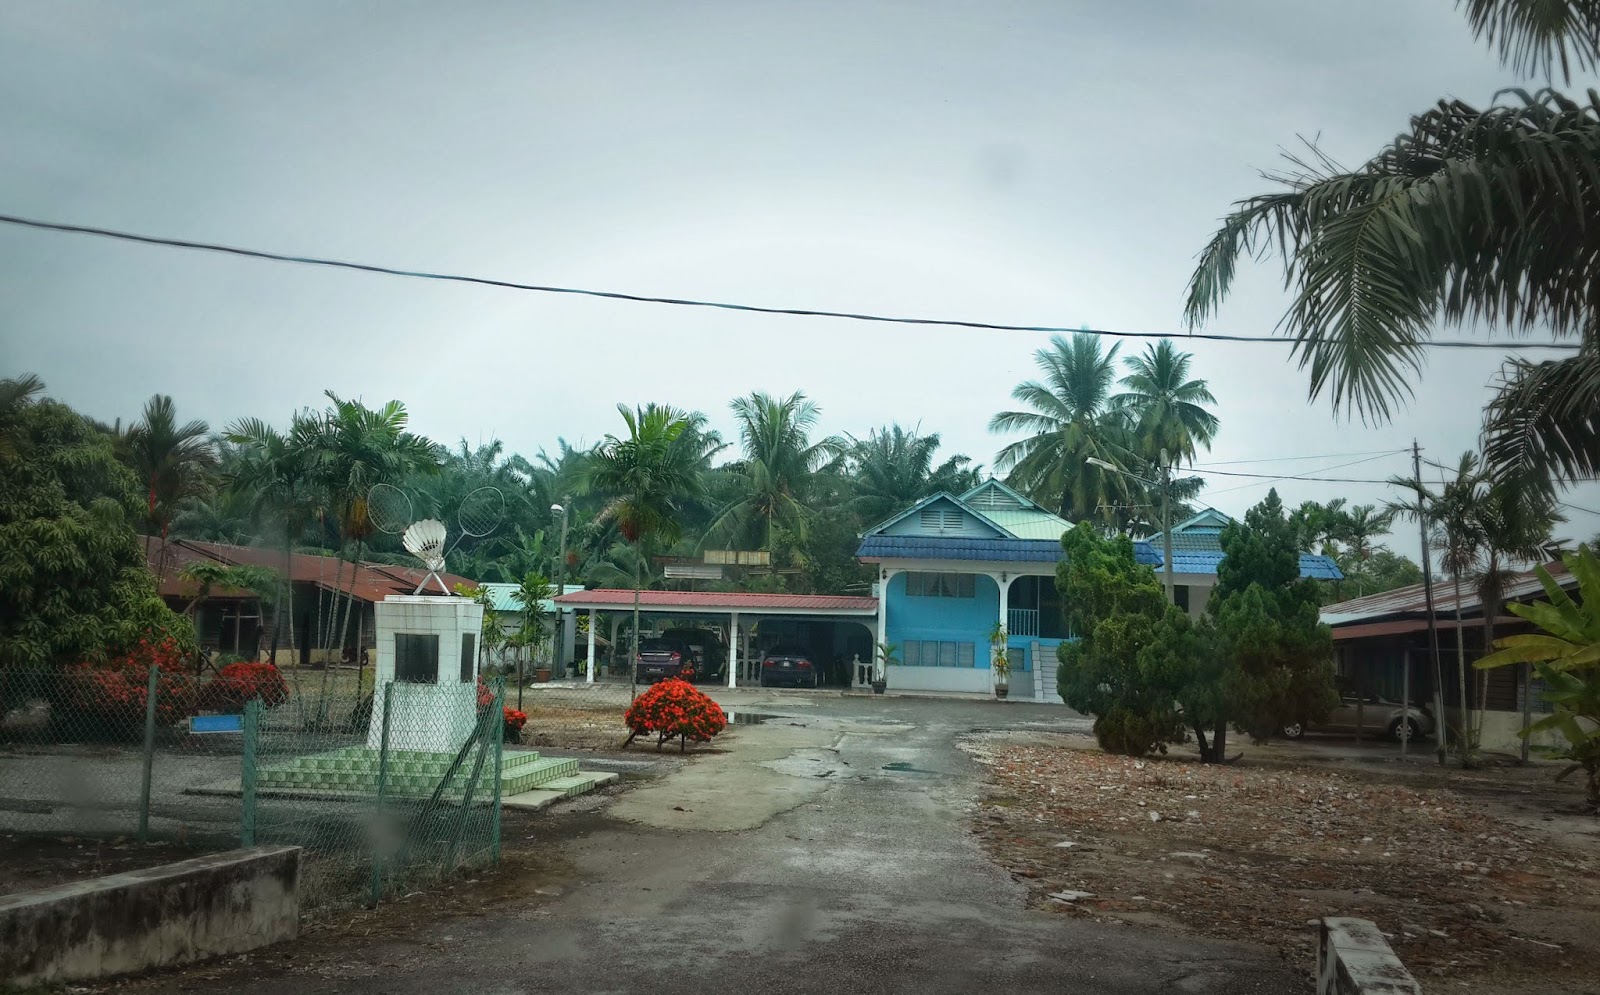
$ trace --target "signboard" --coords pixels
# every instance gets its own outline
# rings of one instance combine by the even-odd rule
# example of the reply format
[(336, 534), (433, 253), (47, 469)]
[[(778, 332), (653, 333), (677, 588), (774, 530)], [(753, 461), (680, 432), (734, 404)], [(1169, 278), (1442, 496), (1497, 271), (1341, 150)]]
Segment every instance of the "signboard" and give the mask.
[(194, 735), (242, 732), (242, 715), (236, 714), (224, 715), (201, 715), (191, 716), (189, 720), (189, 732)]
[(705, 564), (669, 564), (664, 567), (664, 577), (705, 580), (719, 580), (724, 577), (722, 566)]
[(709, 564), (751, 566), (771, 566), (771, 556), (770, 551), (761, 550), (749, 551), (721, 550), (706, 550), (704, 557), (705, 563)]

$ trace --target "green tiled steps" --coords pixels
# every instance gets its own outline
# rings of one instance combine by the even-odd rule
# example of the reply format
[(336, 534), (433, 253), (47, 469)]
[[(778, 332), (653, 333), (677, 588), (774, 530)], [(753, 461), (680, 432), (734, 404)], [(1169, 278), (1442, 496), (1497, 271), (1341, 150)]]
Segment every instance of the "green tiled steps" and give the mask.
[[(264, 764), (258, 771), (258, 785), (263, 789), (301, 789), (371, 794), (377, 791), (379, 772), (378, 752), (364, 747), (353, 747)], [(537, 752), (516, 750), (502, 753), (501, 788), (502, 798), (533, 790), (558, 790), (569, 797), (591, 790), (599, 783), (594, 776), (580, 773), (577, 760), (541, 757)], [(431, 795), (449, 769), (453, 754), (395, 751), (389, 756), (385, 778), (385, 793), (397, 797)], [(449, 795), (460, 797), (470, 779), (474, 758), (468, 757), (451, 778)], [(487, 796), (492, 775), (491, 761), (486, 759), (477, 790)]]

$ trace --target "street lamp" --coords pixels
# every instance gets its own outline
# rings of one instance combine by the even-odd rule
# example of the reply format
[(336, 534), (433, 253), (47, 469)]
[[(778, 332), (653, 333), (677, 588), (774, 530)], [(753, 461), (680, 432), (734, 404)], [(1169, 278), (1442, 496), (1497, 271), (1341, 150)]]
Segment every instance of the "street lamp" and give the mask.
[[(560, 597), (564, 592), (564, 574), (566, 562), (566, 548), (568, 533), (568, 516), (566, 508), (561, 504), (555, 503), (550, 506), (551, 513), (561, 515), (560, 547), (556, 575), (555, 596)], [(560, 658), (561, 648), (564, 644), (564, 620), (559, 602), (556, 606), (552, 655), (552, 673), (565, 673), (565, 668), (560, 666)]]
[(1162, 499), (1163, 567), (1165, 593), (1169, 603), (1175, 603), (1172, 557), (1170, 510), (1170, 469), (1167, 450), (1162, 449), (1159, 454), (1161, 479), (1159, 483), (1130, 472), (1107, 461), (1094, 457), (1085, 458), (1087, 464), (1106, 469), (1149, 485), (1160, 487)]

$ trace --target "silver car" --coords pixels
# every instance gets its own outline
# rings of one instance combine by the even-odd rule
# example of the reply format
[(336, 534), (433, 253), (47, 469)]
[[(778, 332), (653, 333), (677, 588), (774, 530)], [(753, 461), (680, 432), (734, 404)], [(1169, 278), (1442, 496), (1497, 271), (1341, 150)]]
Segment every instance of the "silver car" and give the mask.
[(1396, 741), (1404, 739), (1419, 740), (1433, 733), (1436, 721), (1426, 708), (1413, 705), (1407, 709), (1399, 702), (1374, 694), (1343, 690), (1339, 704), (1324, 722), (1316, 723), (1293, 722), (1283, 726), (1283, 735), (1290, 739), (1299, 739), (1308, 731), (1354, 734), (1360, 724), (1363, 733), (1381, 733)]

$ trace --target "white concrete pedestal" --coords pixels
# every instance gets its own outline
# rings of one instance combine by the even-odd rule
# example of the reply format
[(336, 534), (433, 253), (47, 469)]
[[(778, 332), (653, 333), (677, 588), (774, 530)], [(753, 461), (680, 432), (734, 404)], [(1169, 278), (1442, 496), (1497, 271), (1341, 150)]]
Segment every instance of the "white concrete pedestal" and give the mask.
[[(483, 606), (471, 599), (453, 596), (392, 595), (375, 604), (376, 656), (374, 704), (367, 745), (376, 751), (382, 744), (386, 686), (393, 682), (389, 719), (389, 749), (454, 754), (472, 734), (477, 720), (477, 673)], [(431, 663), (419, 669), (413, 659), (410, 671), (397, 675), (397, 636), (420, 637), (406, 640), (412, 651)], [(464, 646), (464, 635), (471, 635), (470, 646)]]

